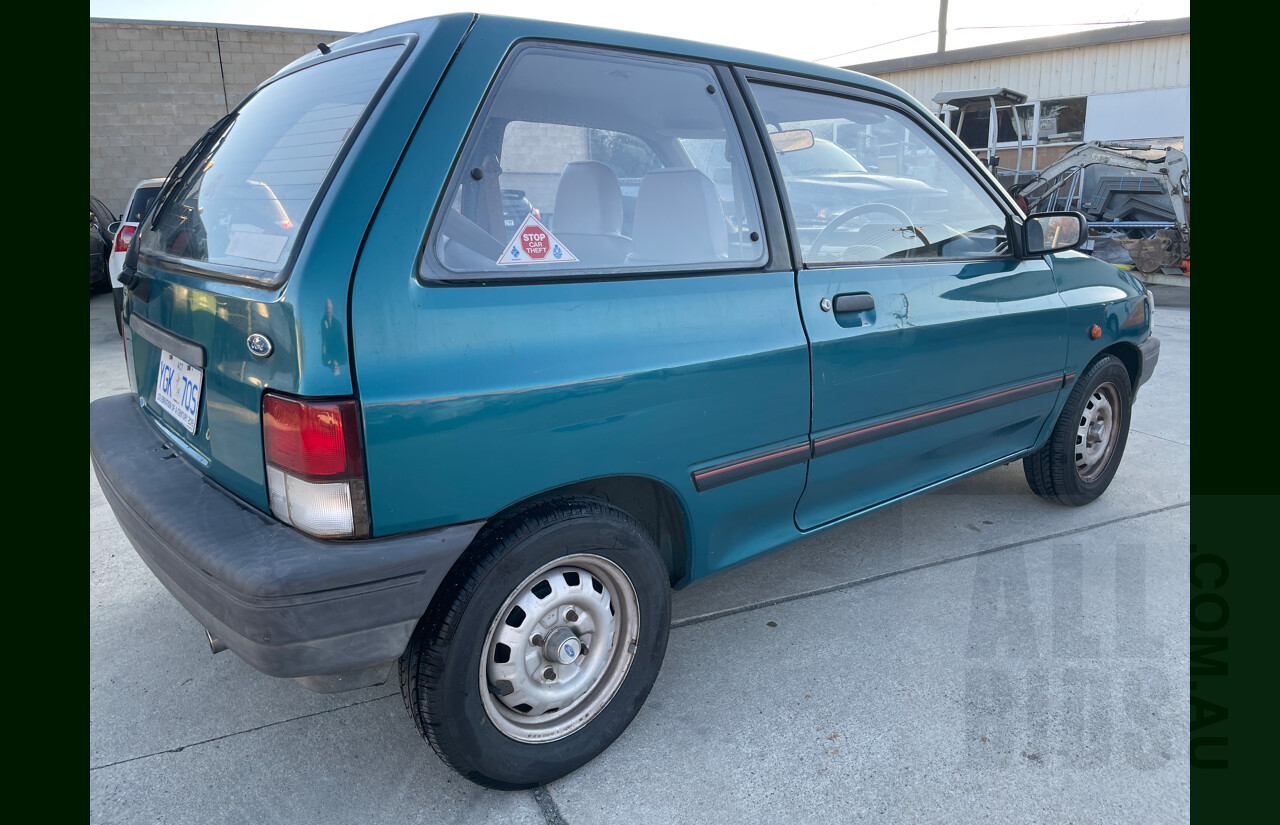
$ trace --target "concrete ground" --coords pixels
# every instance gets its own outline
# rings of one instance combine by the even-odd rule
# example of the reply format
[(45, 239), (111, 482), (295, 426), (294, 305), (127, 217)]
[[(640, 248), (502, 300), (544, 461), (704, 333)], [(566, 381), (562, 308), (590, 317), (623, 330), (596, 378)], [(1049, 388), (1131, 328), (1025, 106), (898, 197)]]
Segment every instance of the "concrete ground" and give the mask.
[(1147, 288), (1153, 293), (1157, 310), (1165, 308), (1174, 309), (1190, 309), (1190, 286), (1185, 287), (1156, 284), (1150, 284)]
[[(573, 774), (535, 792), (496, 792), (476, 787), (447, 769), (414, 730), (394, 685), (326, 696), (259, 674), (230, 653), (211, 657), (200, 628), (148, 571), (120, 532), (90, 470), (90, 822), (508, 823), (1187, 822), (1189, 814), (1188, 636), (1190, 310), (1157, 295), (1156, 328), (1164, 347), (1156, 375), (1140, 393), (1124, 461), (1107, 495), (1083, 509), (1050, 505), (1029, 493), (1019, 463), (996, 469), (864, 517), (676, 593), (668, 659), (652, 694), (633, 724), (606, 753)], [(128, 390), (107, 295), (90, 298), (91, 399)]]

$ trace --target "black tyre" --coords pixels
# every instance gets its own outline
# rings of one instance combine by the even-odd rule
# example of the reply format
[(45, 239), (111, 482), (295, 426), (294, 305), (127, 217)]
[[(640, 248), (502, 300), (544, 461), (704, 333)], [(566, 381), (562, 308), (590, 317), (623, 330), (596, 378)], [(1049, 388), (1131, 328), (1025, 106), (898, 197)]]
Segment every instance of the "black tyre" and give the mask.
[(1126, 444), (1130, 425), (1132, 401), (1132, 383), (1127, 369), (1115, 356), (1105, 355), (1094, 362), (1083, 372), (1072, 390), (1048, 440), (1042, 448), (1023, 459), (1024, 472), (1031, 489), (1043, 498), (1064, 504), (1078, 506), (1091, 502), (1106, 490), (1118, 469)]
[(422, 620), (400, 662), (400, 683), (407, 710), (421, 733), (444, 762), (479, 785), (505, 789), (526, 788), (551, 781), (578, 768), (606, 749), (632, 721), (652, 688), (665, 654), (670, 622), (670, 589), (667, 572), (648, 533), (633, 518), (600, 500), (576, 497), (550, 500), (483, 529), (468, 563), (458, 567), (441, 587), (442, 598)]

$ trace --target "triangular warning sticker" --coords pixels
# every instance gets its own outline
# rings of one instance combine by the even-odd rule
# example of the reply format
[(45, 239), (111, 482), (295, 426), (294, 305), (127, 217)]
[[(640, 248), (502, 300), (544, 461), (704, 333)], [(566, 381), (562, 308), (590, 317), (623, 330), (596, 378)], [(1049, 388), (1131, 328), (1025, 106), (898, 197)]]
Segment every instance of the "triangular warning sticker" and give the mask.
[(503, 254), (497, 261), (497, 265), (574, 262), (579, 261), (531, 212), (525, 219), (505, 249)]

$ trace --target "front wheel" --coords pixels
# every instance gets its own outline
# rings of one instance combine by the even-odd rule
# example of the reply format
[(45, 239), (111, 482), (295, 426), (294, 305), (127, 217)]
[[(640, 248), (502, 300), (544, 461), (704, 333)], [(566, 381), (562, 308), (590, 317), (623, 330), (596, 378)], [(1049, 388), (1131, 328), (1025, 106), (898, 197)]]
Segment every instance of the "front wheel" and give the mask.
[(1127, 369), (1115, 356), (1106, 355), (1091, 364), (1078, 379), (1046, 444), (1034, 453), (1024, 458), (1024, 473), (1034, 493), (1051, 501), (1077, 506), (1091, 502), (1106, 490), (1118, 469), (1125, 447), (1130, 424), (1132, 400), (1132, 383)]
[(400, 662), (401, 689), (411, 718), (444, 762), (471, 780), (490, 787), (512, 789), (544, 784), (571, 772), (604, 751), (631, 722), (651, 690), (665, 653), (670, 619), (670, 590), (667, 574), (651, 538), (636, 520), (600, 500), (573, 497), (549, 501), (484, 529), (470, 564), (445, 581), (441, 592), (453, 594), (425, 616)]

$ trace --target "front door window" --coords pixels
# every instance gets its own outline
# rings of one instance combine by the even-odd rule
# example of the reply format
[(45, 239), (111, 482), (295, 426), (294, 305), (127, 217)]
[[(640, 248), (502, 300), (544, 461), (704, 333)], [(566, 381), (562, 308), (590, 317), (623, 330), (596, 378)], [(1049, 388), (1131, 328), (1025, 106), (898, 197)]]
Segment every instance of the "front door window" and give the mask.
[(988, 258), (1007, 255), (1005, 213), (951, 154), (920, 126), (893, 109), (851, 98), (754, 82), (752, 89), (764, 118), (785, 184), (805, 266), (877, 262)]

